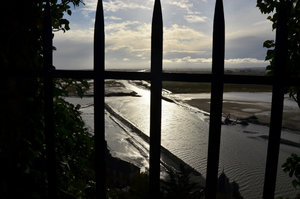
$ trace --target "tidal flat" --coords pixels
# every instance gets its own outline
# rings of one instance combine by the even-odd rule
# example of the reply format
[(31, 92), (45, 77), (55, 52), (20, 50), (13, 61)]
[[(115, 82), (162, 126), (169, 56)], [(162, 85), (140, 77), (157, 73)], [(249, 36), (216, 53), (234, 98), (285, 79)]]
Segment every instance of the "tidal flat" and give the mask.
[[(271, 95), (272, 87), (268, 85), (251, 85), (245, 84), (241, 85), (233, 84), (224, 84), (223, 111), (224, 116), (230, 113), (232, 120), (237, 120), (250, 118), (254, 116), (256, 118), (249, 122), (269, 126), (271, 109)], [(162, 87), (172, 92), (175, 96), (177, 95), (184, 98), (184, 102), (192, 106), (209, 113), (210, 111), (210, 83), (179, 82), (164, 82)], [(300, 109), (294, 101), (286, 95), (285, 100), (283, 114), (282, 127), (291, 130), (300, 131)], [(257, 95), (257, 99), (253, 99), (254, 96)], [(225, 97), (232, 94), (234, 96)], [(246, 96), (244, 98), (242, 93)], [(248, 98), (251, 94), (252, 96)], [(262, 100), (261, 98), (266, 98)]]

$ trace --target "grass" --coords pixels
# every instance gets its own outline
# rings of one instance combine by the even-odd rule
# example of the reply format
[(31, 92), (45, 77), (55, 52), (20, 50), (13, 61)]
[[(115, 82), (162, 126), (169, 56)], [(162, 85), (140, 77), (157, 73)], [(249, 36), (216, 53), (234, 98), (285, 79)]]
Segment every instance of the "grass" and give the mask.
[[(211, 85), (210, 83), (187, 82), (182, 82), (164, 81), (163, 84), (163, 88), (171, 91), (174, 93), (210, 93)], [(272, 87), (268, 85), (264, 85), (236, 84), (224, 84), (224, 92), (270, 92), (272, 91)]]

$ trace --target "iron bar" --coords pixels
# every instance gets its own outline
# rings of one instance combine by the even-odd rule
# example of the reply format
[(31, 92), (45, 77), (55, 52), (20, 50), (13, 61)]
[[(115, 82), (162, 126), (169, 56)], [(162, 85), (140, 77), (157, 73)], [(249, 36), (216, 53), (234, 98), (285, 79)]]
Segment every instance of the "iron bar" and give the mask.
[[(228, 75), (224, 74), (224, 83), (241, 84), (250, 84), (269, 85), (273, 85), (275, 79), (271, 76), (262, 76), (240, 75)], [(201, 74), (179, 73), (162, 73), (161, 76), (162, 81), (173, 81), (196, 82), (212, 82), (212, 74)], [(105, 79), (109, 79), (136, 80), (150, 80), (151, 73), (147, 72), (137, 72), (115, 71), (105, 71), (104, 73)], [(64, 78), (85, 79), (93, 79), (94, 75), (93, 71), (85, 70), (54, 70), (53, 73), (53, 78)], [(300, 80), (296, 78), (285, 79), (284, 85), (289, 86), (294, 85), (292, 86), (300, 85)]]
[(105, 46), (104, 21), (102, 0), (98, 0), (96, 14), (94, 36), (94, 125), (95, 147), (95, 161), (96, 183), (96, 198), (106, 198), (106, 152), (107, 148), (105, 138), (105, 117), (104, 84), (105, 78), (104, 74), (105, 68)]
[(217, 0), (216, 2), (214, 19), (213, 32), (212, 74), (211, 89), (210, 123), (209, 128), (208, 158), (207, 159), (207, 172), (205, 194), (206, 198), (212, 199), (216, 198), (217, 187), (218, 173), (219, 156), (220, 146), (221, 128), (222, 108), (223, 99), (224, 69), (224, 60), (225, 38), (225, 25), (223, 8), (223, 4), (222, 0)]
[(53, 55), (52, 48), (53, 44), (52, 37), (52, 25), (50, 9), (50, 4), (47, 0), (44, 12), (45, 12), (44, 21), (43, 51), (44, 65), (44, 71), (45, 75), (44, 82), (44, 93), (45, 107), (44, 111), (45, 111), (44, 115), (45, 119), (45, 128), (46, 150), (47, 171), (48, 187), (48, 198), (57, 198), (57, 189), (56, 168), (55, 145), (54, 121), (53, 100), (53, 81), (51, 73), (53, 69)]
[(274, 69), (274, 82), (272, 94), (272, 101), (271, 116), (269, 132), (269, 138), (267, 155), (267, 159), (265, 171), (263, 198), (267, 199), (274, 198), (274, 195), (276, 183), (278, 160), (280, 144), (280, 140), (282, 124), (283, 105), (284, 95), (284, 83), (285, 67), (287, 63), (287, 55), (288, 49), (287, 42), (288, 44), (287, 35), (287, 19), (285, 1), (280, 1), (279, 15), (277, 28), (276, 33), (275, 58)]
[(160, 159), (161, 137), (161, 101), (162, 81), (161, 77), (162, 71), (162, 62), (163, 40), (163, 29), (162, 18), (161, 5), (159, 0), (155, 0), (152, 22), (151, 48), (151, 73), (150, 77), (151, 81), (151, 87), (150, 116), (150, 145), (149, 178), (149, 194), (150, 198), (160, 198)]

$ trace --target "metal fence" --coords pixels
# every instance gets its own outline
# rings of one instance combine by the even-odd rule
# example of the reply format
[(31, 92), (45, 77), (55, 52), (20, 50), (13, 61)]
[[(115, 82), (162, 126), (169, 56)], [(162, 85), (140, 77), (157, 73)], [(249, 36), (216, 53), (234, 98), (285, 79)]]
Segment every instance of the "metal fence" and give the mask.
[(44, 82), (46, 91), (45, 96), (46, 143), (47, 151), (49, 194), (49, 198), (56, 198), (55, 156), (54, 145), (53, 120), (53, 78), (94, 79), (94, 122), (96, 165), (96, 198), (106, 198), (105, 171), (106, 166), (105, 161), (105, 152), (106, 146), (105, 142), (104, 93), (104, 85), (105, 79), (144, 80), (151, 81), (150, 124), (150, 146), (149, 191), (151, 199), (159, 198), (160, 192), (160, 156), (161, 134), (161, 101), (162, 81), (210, 82), (211, 82), (211, 105), (208, 152), (207, 163), (207, 172), (205, 194), (208, 199), (216, 198), (220, 144), (221, 122), (222, 115), (223, 89), (224, 83), (273, 85), (271, 117), (267, 157), (267, 161), (265, 169), (265, 181), (264, 185), (263, 198), (274, 198), (280, 141), (283, 108), (284, 86), (299, 85), (299, 79), (288, 79), (284, 77), (284, 68), (287, 56), (287, 37), (286, 16), (284, 7), (282, 2), (276, 35), (275, 74), (273, 77), (260, 76), (232, 75), (224, 75), (224, 68), (225, 25), (224, 20), (223, 4), (222, 0), (216, 0), (213, 31), (213, 43), (212, 74), (162, 73), (163, 33), (163, 28), (161, 7), (160, 0), (155, 0), (152, 23), (151, 48), (151, 72), (127, 72), (105, 71), (105, 42), (103, 9), (102, 0), (99, 0), (97, 6), (94, 35), (94, 70), (90, 71), (70, 70), (55, 70), (52, 66), (52, 36), (50, 10), (50, 6), (48, 2), (46, 8), (44, 54), (45, 61)]

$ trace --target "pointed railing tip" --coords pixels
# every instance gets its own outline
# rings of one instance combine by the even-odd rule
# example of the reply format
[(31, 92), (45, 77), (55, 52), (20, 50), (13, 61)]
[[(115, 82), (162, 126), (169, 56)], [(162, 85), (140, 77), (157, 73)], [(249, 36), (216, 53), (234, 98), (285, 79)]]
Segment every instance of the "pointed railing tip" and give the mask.
[(223, 0), (216, 0), (216, 4), (221, 5), (223, 5)]
[(104, 59), (105, 49), (104, 51), (105, 45), (104, 17), (103, 5), (102, 0), (99, 0), (97, 3), (96, 13), (94, 27), (94, 68), (97, 72), (101, 70), (101, 71), (104, 70)]
[(221, 0), (216, 0), (215, 8), (214, 13), (214, 20), (216, 20), (216, 17), (220, 17), (224, 18), (224, 10), (223, 1)]
[(96, 12), (99, 11), (103, 12), (103, 4), (102, 0), (98, 0), (97, 3)]
[(156, 8), (160, 8), (159, 7), (161, 8), (161, 3), (160, 0), (155, 0), (154, 5), (155, 6), (160, 6), (158, 7)]
[(162, 12), (160, 0), (155, 0), (154, 5), (152, 20), (153, 23), (154, 21), (159, 22), (156, 20), (160, 20), (162, 24)]
[(153, 15), (153, 19), (157, 17), (162, 18), (162, 11), (161, 4), (160, 0), (155, 0), (154, 4)]
[(216, 0), (215, 9), (214, 14), (215, 18), (217, 16), (223, 16), (224, 18), (224, 11), (223, 0)]
[(156, 0), (154, 6), (153, 14), (152, 19), (151, 41), (151, 73), (156, 77), (159, 75), (155, 73), (161, 73), (162, 71), (162, 61), (163, 41), (163, 25), (161, 8), (160, 1)]
[(95, 29), (99, 24), (100, 26), (104, 25), (104, 16), (103, 5), (102, 0), (98, 0), (96, 9), (95, 24)]

